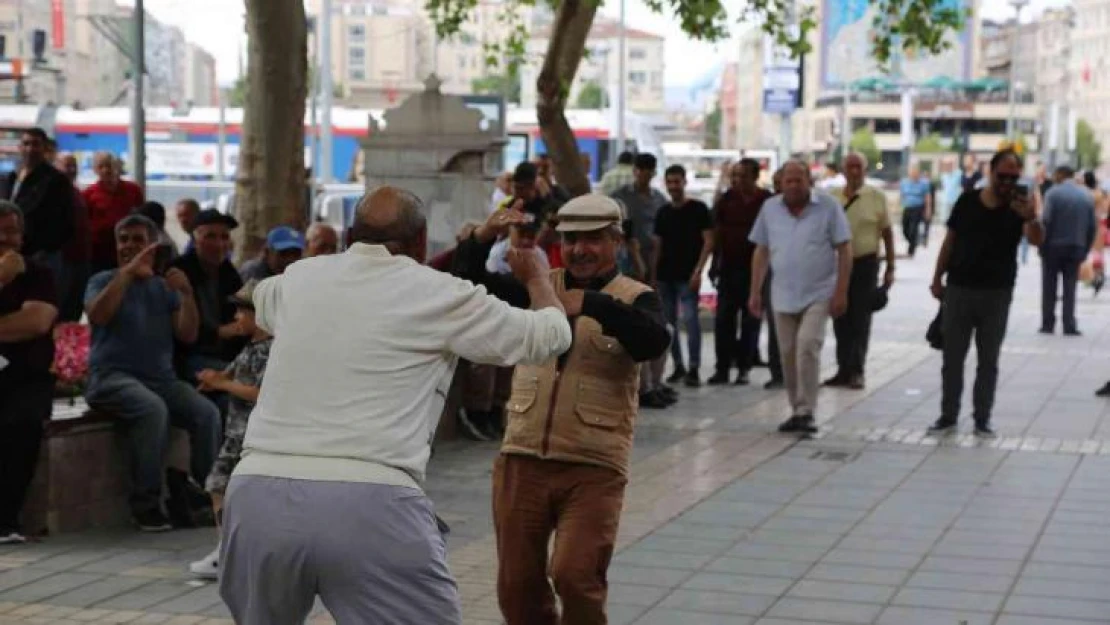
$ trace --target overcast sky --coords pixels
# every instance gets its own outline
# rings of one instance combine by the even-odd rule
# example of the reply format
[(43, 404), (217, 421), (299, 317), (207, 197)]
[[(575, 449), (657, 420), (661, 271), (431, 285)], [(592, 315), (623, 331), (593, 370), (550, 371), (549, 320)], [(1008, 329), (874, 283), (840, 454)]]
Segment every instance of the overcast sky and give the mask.
[[(146, 0), (146, 9), (161, 20), (181, 27), (188, 39), (207, 49), (216, 56), (220, 80), (225, 83), (233, 81), (237, 74), (237, 54), (245, 38), (243, 30), (243, 2), (239, 0)], [(668, 86), (684, 86), (703, 76), (710, 67), (709, 63), (691, 71), (686, 59), (723, 59), (732, 47), (726, 43), (713, 45), (691, 41), (685, 37), (673, 19), (652, 13), (640, 0), (627, 0), (626, 11), (629, 26), (662, 34), (666, 37), (666, 70), (665, 81)], [(1007, 0), (982, 0), (982, 15), (991, 18), (1005, 18), (1013, 13)], [(1064, 0), (1032, 0), (1033, 14), (1046, 7), (1064, 4)], [(614, 17), (619, 16), (619, 0), (607, 0), (602, 11)], [(724, 0), (725, 5), (736, 15), (744, 0)]]

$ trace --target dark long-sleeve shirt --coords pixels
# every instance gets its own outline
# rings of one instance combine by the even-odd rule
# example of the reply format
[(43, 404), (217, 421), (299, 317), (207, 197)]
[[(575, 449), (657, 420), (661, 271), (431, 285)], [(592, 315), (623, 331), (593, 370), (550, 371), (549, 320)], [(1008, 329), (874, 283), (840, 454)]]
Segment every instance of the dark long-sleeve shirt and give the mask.
[[(567, 288), (584, 290), (582, 315), (594, 319), (601, 325), (603, 333), (616, 339), (635, 362), (643, 362), (655, 359), (665, 353), (670, 341), (662, 311), (662, 305), (658, 295), (652, 290), (639, 295), (631, 304), (626, 304), (601, 291), (617, 274), (615, 269), (611, 274), (595, 278), (585, 283), (578, 283), (567, 273)], [(531, 304), (527, 288), (510, 275), (491, 274), (484, 268), (492, 244), (482, 244), (473, 237), (460, 243), (455, 252), (452, 273), (457, 276), (486, 287), (490, 293), (515, 307), (528, 308)], [(560, 368), (564, 365), (567, 353), (560, 357)], [(575, 322), (571, 319), (572, 330)]]

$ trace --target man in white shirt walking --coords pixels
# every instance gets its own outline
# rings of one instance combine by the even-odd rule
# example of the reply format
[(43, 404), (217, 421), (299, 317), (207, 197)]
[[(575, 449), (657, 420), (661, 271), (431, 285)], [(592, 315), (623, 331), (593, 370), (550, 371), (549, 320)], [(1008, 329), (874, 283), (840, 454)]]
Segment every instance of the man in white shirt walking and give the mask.
[(471, 284), (424, 266), (426, 226), (418, 198), (407, 192), (385, 186), (361, 200), (351, 232), (354, 245), (344, 254), (306, 259), (258, 285), (254, 298), (258, 325), (275, 336), (266, 377), (244, 441), (243, 456), (227, 489), (222, 554), (221, 594), (239, 625), (303, 624), (318, 594), (337, 622), (412, 625), (459, 625), (461, 620), (457, 589), (446, 564), (445, 544), (429, 501), (421, 489), (432, 439), (459, 356), (473, 362), (503, 366), (545, 362), (568, 349), (572, 338), (566, 314), (544, 270), (532, 254), (510, 253), (509, 260), (517, 277), (527, 285), (533, 310), (514, 309)]

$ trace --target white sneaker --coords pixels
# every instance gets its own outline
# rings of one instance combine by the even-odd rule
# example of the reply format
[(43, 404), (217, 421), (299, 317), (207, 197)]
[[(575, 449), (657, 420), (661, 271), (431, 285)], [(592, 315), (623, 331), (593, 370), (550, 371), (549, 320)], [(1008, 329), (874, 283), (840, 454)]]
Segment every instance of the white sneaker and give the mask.
[(23, 535), (16, 531), (10, 531), (0, 532), (0, 545), (4, 545), (21, 544), (26, 543), (26, 539)]
[(189, 566), (189, 570), (193, 575), (202, 579), (214, 580), (218, 578), (219, 570), (219, 553), (220, 549), (218, 545), (217, 548), (208, 555), (202, 559), (192, 563)]

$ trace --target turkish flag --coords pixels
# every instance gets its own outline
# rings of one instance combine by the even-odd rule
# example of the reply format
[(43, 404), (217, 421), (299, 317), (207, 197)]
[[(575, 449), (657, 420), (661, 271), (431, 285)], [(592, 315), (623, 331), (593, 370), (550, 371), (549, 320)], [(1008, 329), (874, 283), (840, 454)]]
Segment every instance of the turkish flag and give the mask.
[(1091, 72), (1089, 64), (1085, 64), (1081, 74), (1082, 79), (1085, 85), (1091, 83)]

